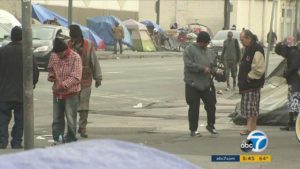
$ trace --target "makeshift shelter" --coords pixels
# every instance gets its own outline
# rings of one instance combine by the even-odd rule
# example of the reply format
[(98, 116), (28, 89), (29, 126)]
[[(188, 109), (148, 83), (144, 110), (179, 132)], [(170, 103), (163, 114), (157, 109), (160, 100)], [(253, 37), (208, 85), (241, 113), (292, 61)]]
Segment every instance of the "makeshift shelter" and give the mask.
[(160, 27), (160, 26), (153, 22), (149, 20), (145, 20), (145, 21), (140, 22), (145, 25), (148, 29), (150, 32), (150, 34), (152, 34), (154, 29), (155, 29), (159, 32), (161, 33), (165, 31)]
[(130, 20), (123, 21), (123, 23), (128, 29), (131, 35), (132, 45), (135, 50), (140, 51), (144, 51), (149, 52), (156, 51), (155, 47), (151, 38), (147, 30), (146, 26), (132, 19), (128, 19)]
[[(61, 26), (68, 27), (68, 23), (67, 19), (46, 8), (38, 4), (33, 4), (32, 7), (32, 17), (42, 23), (46, 22), (50, 20), (54, 20), (58, 22)], [(83, 33), (83, 36), (88, 39), (94, 42), (96, 50), (97, 49), (105, 49), (104, 41), (95, 33), (91, 30), (88, 28), (84, 26), (73, 22), (73, 24), (75, 24), (79, 25)]]
[(113, 30), (112, 30), (116, 23), (118, 23), (123, 27), (124, 35), (124, 39), (122, 40), (123, 44), (128, 45), (126, 46), (132, 47), (132, 44), (130, 34), (128, 30), (120, 20), (114, 16), (99, 16), (95, 17), (89, 18), (87, 20), (87, 24), (88, 28), (89, 28), (98, 34), (104, 41), (105, 45), (114, 45), (115, 43), (115, 41), (113, 37)]
[(201, 169), (201, 168), (172, 154), (153, 148), (139, 144), (135, 144), (123, 141), (109, 140), (94, 140), (90, 141), (83, 141), (65, 144), (43, 149), (37, 149), (6, 155), (0, 155), (0, 169), (18, 169), (22, 168), (27, 169), (86, 169), (160, 169)]
[(13, 27), (16, 26), (21, 26), (21, 24), (15, 17), (15, 16), (8, 12), (4, 10), (0, 10), (0, 23), (10, 24), (12, 28)]

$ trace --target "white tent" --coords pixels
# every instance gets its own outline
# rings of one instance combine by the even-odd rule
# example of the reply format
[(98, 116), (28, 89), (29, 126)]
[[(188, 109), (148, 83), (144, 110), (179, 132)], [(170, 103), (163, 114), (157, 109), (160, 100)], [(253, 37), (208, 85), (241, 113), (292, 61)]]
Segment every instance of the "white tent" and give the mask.
[(15, 16), (8, 12), (4, 10), (0, 10), (0, 23), (6, 24), (10, 24), (12, 27), (17, 26), (21, 26), (21, 23), (17, 20)]

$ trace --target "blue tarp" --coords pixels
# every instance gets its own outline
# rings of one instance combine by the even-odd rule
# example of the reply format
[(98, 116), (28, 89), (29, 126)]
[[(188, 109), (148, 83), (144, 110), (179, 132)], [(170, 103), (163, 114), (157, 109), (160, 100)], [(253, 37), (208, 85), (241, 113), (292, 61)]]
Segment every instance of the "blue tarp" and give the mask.
[(112, 30), (115, 25), (116, 21), (117, 22), (123, 27), (124, 32), (124, 36), (123, 43), (131, 47), (132, 45), (130, 34), (128, 30), (123, 23), (119, 19), (114, 16), (97, 16), (99, 17), (88, 18), (87, 21), (87, 26), (92, 30), (98, 34), (104, 41), (106, 45), (114, 45), (113, 31)]
[[(32, 17), (42, 23), (43, 23), (47, 20), (53, 20), (55, 17), (61, 26), (68, 27), (68, 23), (67, 19), (46, 8), (38, 4), (33, 4), (32, 7)], [(100, 43), (102, 43), (103, 40), (95, 33), (87, 27), (81, 25), (73, 22), (73, 24), (76, 24), (80, 26), (82, 30), (83, 34), (84, 37), (94, 42), (96, 48), (98, 47)]]
[(66, 144), (44, 149), (39, 149), (18, 153), (0, 156), (0, 168), (3, 169), (199, 169), (198, 167), (188, 162), (168, 153), (152, 148), (141, 145), (121, 141), (109, 140), (92, 140)]
[(153, 28), (158, 30), (158, 32), (162, 32), (161, 33), (165, 31), (160, 27), (160, 26), (153, 22), (149, 20), (145, 20), (145, 21), (140, 22), (148, 27), (153, 27)]

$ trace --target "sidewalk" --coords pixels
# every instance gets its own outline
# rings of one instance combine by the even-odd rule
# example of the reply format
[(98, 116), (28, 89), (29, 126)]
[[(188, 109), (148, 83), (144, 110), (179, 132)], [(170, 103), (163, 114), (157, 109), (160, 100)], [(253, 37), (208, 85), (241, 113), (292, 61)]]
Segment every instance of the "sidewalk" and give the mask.
[(113, 54), (113, 51), (97, 51), (96, 53), (98, 57), (98, 59), (102, 60), (109, 59), (122, 59), (139, 58), (150, 58), (157, 57), (155, 58), (173, 57), (182, 57), (182, 52), (163, 51), (155, 52), (136, 52), (128, 50), (126, 50), (122, 53), (124, 54)]

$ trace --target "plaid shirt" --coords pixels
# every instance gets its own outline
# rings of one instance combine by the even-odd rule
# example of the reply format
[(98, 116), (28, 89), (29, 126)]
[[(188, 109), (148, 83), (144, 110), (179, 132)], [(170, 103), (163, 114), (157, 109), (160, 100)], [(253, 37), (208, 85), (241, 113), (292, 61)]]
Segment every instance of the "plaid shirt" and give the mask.
[(51, 55), (48, 66), (48, 80), (50, 81), (54, 81), (52, 80), (50, 79), (55, 79), (54, 82), (53, 87), (52, 86), (54, 96), (55, 96), (60, 99), (65, 99), (78, 93), (81, 89), (81, 84), (80, 86), (81, 81), (82, 71), (82, 64), (80, 56), (75, 52), (71, 50), (70, 54), (65, 58), (61, 59), (54, 53)]

